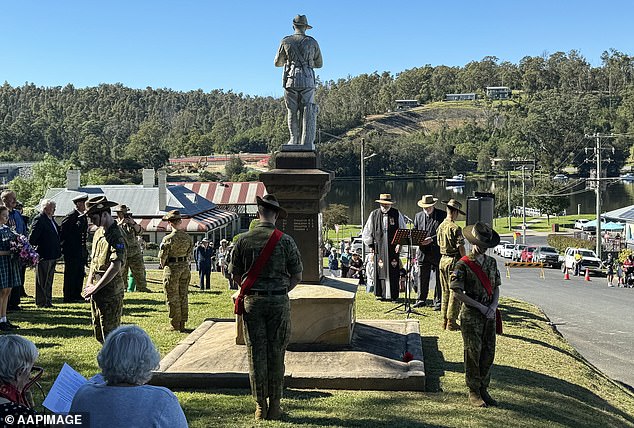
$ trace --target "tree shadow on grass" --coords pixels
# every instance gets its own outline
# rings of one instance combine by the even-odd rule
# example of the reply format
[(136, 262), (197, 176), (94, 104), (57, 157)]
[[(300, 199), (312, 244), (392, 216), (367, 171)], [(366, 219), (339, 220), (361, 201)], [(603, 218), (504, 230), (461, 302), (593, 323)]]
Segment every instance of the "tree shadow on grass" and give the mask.
[(506, 322), (514, 324), (523, 328), (534, 329), (539, 329), (544, 328), (539, 323), (546, 323), (549, 321), (547, 317), (529, 311), (515, 305), (500, 304), (499, 307), (502, 317), (503, 322)]
[(591, 426), (624, 426), (624, 422), (634, 425), (634, 416), (615, 407), (590, 390), (581, 386), (543, 374), (513, 367), (494, 365), (492, 369), (492, 387), (511, 392), (524, 397), (520, 400), (502, 401), (502, 407), (541, 421), (552, 421), (564, 426), (587, 426), (591, 420)]

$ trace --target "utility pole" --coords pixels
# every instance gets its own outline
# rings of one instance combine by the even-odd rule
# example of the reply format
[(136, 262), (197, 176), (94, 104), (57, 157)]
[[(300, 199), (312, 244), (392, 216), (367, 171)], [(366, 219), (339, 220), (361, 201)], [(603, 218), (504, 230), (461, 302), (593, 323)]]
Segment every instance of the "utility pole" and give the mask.
[(508, 228), (510, 232), (512, 229), (512, 220), (511, 199), (511, 184), (510, 171), (507, 171), (508, 178), (507, 193), (508, 213)]
[(601, 221), (601, 186), (602, 176), (601, 172), (602, 162), (602, 150), (611, 150), (614, 155), (614, 147), (607, 148), (601, 147), (601, 139), (615, 138), (623, 135), (609, 134), (604, 134), (596, 133), (591, 135), (587, 134), (584, 136), (587, 138), (594, 138), (595, 140), (594, 154), (596, 163), (596, 175), (595, 179), (596, 185), (595, 189), (596, 197), (596, 220), (597, 224), (596, 229), (596, 253), (598, 258), (602, 259), (602, 244)]
[(522, 165), (522, 209), (523, 213), (522, 236), (522, 243), (526, 245), (526, 202), (525, 198), (526, 194), (525, 183), (525, 165)]

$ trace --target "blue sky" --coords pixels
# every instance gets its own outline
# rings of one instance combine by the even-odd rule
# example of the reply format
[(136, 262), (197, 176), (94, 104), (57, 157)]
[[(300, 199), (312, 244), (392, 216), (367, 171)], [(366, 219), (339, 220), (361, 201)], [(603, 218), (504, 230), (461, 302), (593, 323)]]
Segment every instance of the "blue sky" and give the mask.
[(463, 65), (490, 55), (516, 63), (523, 57), (577, 49), (594, 65), (599, 65), (601, 52), (610, 48), (634, 55), (634, 33), (631, 28), (634, 2), (624, 0), (542, 1), (454, 1), (430, 0), (408, 1), (296, 1), (237, 0), (231, 1), (155, 0), (63, 1), (8, 0), (3, 2), (0, 17), (0, 80), (15, 85), (31, 82), (39, 86), (63, 86), (70, 82), (77, 87), (119, 82), (133, 88), (170, 88), (184, 91), (221, 89), (253, 95), (281, 96), (281, 71), (272, 65), (280, 39), (292, 31), (292, 18), (299, 13), (306, 14), (313, 29), (308, 32), (320, 43), (325, 65), (318, 73), (323, 82), (376, 71), (398, 72), (427, 64)]

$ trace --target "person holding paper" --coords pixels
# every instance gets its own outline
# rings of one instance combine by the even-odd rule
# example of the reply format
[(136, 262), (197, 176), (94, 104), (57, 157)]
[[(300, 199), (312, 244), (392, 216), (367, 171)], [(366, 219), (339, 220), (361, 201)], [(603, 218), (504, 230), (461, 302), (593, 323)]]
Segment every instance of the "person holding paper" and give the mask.
[[(0, 339), (0, 421), (3, 421), (3, 426), (12, 424), (9, 419), (36, 414), (32, 407), (31, 397), (28, 390), (34, 381), (30, 381), (31, 374), (35, 371), (34, 364), (38, 356), (38, 350), (32, 342), (18, 335), (2, 335)], [(37, 368), (38, 379), (42, 372), (41, 368)]]
[(177, 399), (173, 392), (164, 387), (146, 385), (152, 376), (152, 371), (159, 367), (160, 356), (155, 346), (145, 331), (133, 324), (119, 327), (110, 333), (97, 357), (106, 384), (89, 382), (80, 387), (73, 399), (70, 410), (71, 413), (85, 412), (90, 414), (90, 427), (188, 427), (188, 423)]

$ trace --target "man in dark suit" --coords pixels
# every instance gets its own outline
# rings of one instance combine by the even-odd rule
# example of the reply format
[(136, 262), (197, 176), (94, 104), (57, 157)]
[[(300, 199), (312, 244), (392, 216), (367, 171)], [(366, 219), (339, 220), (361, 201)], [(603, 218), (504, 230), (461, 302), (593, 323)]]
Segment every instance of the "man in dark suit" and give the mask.
[(37, 266), (35, 285), (36, 291), (35, 295), (36, 305), (40, 307), (52, 308), (52, 289), (56, 262), (61, 257), (61, 252), (59, 234), (59, 228), (53, 218), (56, 206), (55, 202), (49, 199), (44, 199), (41, 203), (41, 212), (34, 217), (29, 238), (30, 243), (35, 247), (40, 256), (40, 261)]
[(64, 256), (64, 282), (63, 291), (65, 303), (86, 301), (81, 295), (85, 273), (85, 266), (87, 262), (88, 255), (86, 245), (88, 225), (87, 219), (83, 214), (85, 211), (85, 204), (88, 199), (88, 194), (82, 193), (72, 199), (75, 207), (72, 211), (65, 216), (61, 223), (60, 236), (61, 249)]
[(435, 310), (440, 310), (442, 290), (438, 270), (440, 259), (440, 249), (437, 242), (436, 233), (438, 226), (442, 223), (446, 216), (446, 211), (435, 209), (435, 205), (438, 200), (431, 195), (424, 195), (416, 204), (423, 209), (415, 215), (414, 224), (414, 229), (423, 230), (427, 232), (426, 237), (422, 244), (418, 249), (417, 256), (419, 267), (419, 285), (416, 303), (412, 306), (417, 307), (421, 307), (425, 306), (429, 290), (429, 283), (432, 269), (435, 273), (436, 280), (433, 304)]

